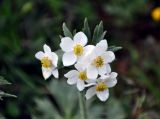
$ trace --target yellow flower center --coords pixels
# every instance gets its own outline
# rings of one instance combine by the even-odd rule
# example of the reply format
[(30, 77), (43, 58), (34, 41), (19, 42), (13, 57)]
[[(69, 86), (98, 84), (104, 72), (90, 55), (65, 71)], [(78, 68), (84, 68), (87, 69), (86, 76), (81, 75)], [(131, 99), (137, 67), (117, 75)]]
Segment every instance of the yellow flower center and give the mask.
[(79, 79), (82, 80), (87, 80), (87, 75), (85, 71), (83, 71), (79, 73)]
[(84, 50), (82, 45), (78, 44), (74, 46), (74, 54), (77, 56), (81, 56), (83, 54)]
[(98, 68), (102, 67), (104, 64), (104, 59), (100, 56), (96, 57), (93, 61), (92, 64)]
[(108, 88), (106, 84), (103, 82), (101, 82), (97, 84), (96, 87), (96, 91), (103, 91), (107, 89)]
[(44, 68), (50, 68), (52, 66), (52, 62), (48, 57), (44, 57), (41, 59), (41, 63)]
[(154, 9), (153, 10), (151, 13), (152, 18), (156, 21), (160, 21), (160, 7), (158, 7)]

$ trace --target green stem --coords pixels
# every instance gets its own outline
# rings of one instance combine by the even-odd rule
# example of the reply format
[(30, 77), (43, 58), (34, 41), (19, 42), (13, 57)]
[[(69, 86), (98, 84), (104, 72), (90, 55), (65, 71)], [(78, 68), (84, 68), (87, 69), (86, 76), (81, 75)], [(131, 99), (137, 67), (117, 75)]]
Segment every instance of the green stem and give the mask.
[(79, 99), (80, 113), (81, 119), (87, 119), (87, 115), (86, 102), (84, 97), (83, 92), (79, 92)]

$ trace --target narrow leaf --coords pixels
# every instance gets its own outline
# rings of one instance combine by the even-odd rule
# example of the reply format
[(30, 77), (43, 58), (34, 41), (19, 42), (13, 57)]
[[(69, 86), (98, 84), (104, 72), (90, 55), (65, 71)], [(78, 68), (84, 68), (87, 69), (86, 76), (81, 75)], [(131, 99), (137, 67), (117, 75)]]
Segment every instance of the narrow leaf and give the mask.
[(2, 99), (2, 97), (11, 97), (16, 98), (17, 96), (7, 93), (6, 93), (2, 91), (0, 91), (0, 99)]
[(98, 30), (99, 35), (103, 34), (103, 23), (102, 21), (99, 23)]
[(73, 30), (73, 35), (77, 34), (76, 33), (76, 29)]
[(102, 40), (103, 40), (107, 32), (108, 31), (104, 31), (100, 38)]
[(103, 40), (104, 37), (106, 33), (106, 31), (103, 31), (103, 22), (101, 21), (98, 26), (97, 24), (96, 27), (95, 27), (93, 36), (92, 43), (95, 44), (102, 40)]
[(119, 47), (115, 46), (111, 46), (107, 49), (110, 51), (116, 52), (117, 51), (122, 49), (122, 47), (118, 46)]
[(94, 44), (98, 43), (96, 42), (98, 38), (98, 26), (97, 24), (94, 30), (92, 41), (93, 45)]
[(67, 37), (73, 38), (73, 36), (69, 29), (68, 28), (64, 22), (62, 28), (63, 28), (64, 36)]
[(5, 85), (12, 84), (6, 80), (1, 76), (0, 77), (0, 85)]
[(91, 33), (88, 22), (87, 18), (85, 18), (84, 23), (83, 31), (87, 36), (90, 42), (91, 38)]

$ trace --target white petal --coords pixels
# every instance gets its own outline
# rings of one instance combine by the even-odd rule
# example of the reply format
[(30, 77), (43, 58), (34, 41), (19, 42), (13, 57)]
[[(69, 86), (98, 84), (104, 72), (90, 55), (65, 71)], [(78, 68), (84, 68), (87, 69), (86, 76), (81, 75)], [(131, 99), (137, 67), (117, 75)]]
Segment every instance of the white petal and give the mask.
[(87, 77), (90, 79), (96, 79), (98, 75), (98, 71), (97, 68), (91, 65), (87, 68)]
[(79, 33), (76, 33), (73, 39), (74, 39), (74, 43), (77, 44), (82, 44), (80, 45), (85, 46), (87, 44), (88, 40), (86, 35), (82, 32), (77, 32)]
[(47, 55), (50, 55), (51, 54), (51, 50), (49, 46), (45, 44), (43, 47), (44, 51)]
[(74, 43), (72, 39), (68, 37), (65, 37), (61, 39), (61, 41), (60, 45), (61, 49), (65, 52), (69, 52), (73, 50), (73, 45)]
[(115, 72), (112, 72), (110, 75), (110, 78), (115, 78), (119, 75)]
[(98, 43), (97, 44), (95, 50), (96, 54), (99, 55), (100, 55), (106, 51), (108, 47), (107, 41), (106, 40), (102, 40)]
[(52, 69), (50, 68), (43, 68), (42, 66), (42, 72), (43, 76), (45, 79), (45, 80), (49, 78), (50, 77), (52, 73)]
[(59, 76), (58, 70), (56, 69), (52, 71), (53, 76), (56, 78), (60, 77)]
[(104, 53), (103, 56), (103, 57), (105, 61), (105, 63), (110, 63), (115, 59), (115, 55), (112, 51), (108, 51)]
[(64, 75), (67, 79), (68, 78), (74, 77), (78, 75), (78, 71), (76, 70), (72, 70), (70, 71)]
[(114, 87), (117, 83), (117, 79), (115, 78), (111, 79), (106, 80), (106, 83), (107, 87), (112, 88), (110, 87)]
[(87, 79), (86, 82), (87, 82), (86, 86), (89, 86), (91, 83), (91, 85), (96, 84), (97, 80), (98, 79)]
[(86, 56), (92, 53), (95, 47), (94, 45), (88, 45), (84, 47), (84, 55)]
[(67, 81), (68, 84), (71, 85), (78, 83), (77, 82), (78, 77), (71, 77), (73, 78), (69, 78)]
[(103, 74), (107, 73), (107, 69), (106, 65), (101, 66), (103, 67), (98, 68), (98, 73), (101, 75), (105, 75)]
[(58, 57), (56, 53), (52, 52), (52, 62), (55, 67), (57, 67), (58, 61)]
[(104, 102), (105, 101), (108, 99), (109, 95), (109, 90), (104, 90), (106, 91), (102, 91), (96, 92), (97, 96), (100, 100)]
[(79, 91), (81, 91), (85, 88), (85, 84), (84, 81), (80, 80), (78, 80), (77, 83), (77, 87)]
[(90, 87), (92, 88), (89, 88), (86, 92), (85, 96), (87, 100), (94, 96), (96, 94), (95, 87)]
[(35, 56), (36, 58), (40, 60), (44, 57), (44, 53), (41, 51), (40, 51), (36, 53)]
[(80, 71), (84, 71), (85, 69), (85, 67), (83, 63), (77, 62), (79, 63), (77, 63), (74, 65), (77, 70)]
[(76, 62), (77, 58), (74, 54), (73, 52), (68, 52), (64, 53), (64, 54), (62, 58), (63, 64), (65, 66), (70, 66), (74, 64)]
[(109, 64), (106, 64), (106, 72), (107, 74), (111, 72), (111, 68)]

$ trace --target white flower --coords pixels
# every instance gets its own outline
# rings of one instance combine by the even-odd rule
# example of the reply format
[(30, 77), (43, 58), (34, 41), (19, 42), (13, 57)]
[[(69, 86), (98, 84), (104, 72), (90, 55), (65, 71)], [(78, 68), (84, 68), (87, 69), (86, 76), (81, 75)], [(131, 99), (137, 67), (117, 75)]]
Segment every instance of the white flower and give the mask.
[(87, 66), (87, 75), (89, 79), (96, 79), (98, 75), (99, 73), (99, 75), (103, 75), (107, 73), (110, 73), (111, 71), (111, 69), (109, 63), (111, 63), (115, 58), (115, 56), (113, 52), (111, 51), (106, 51), (108, 47), (107, 41), (105, 40), (103, 40), (98, 43), (97, 44), (91, 54), (89, 55), (88, 56), (85, 61), (85, 62)]
[(58, 61), (58, 57), (57, 54), (51, 51), (50, 47), (45, 44), (43, 47), (44, 51), (45, 52), (40, 51), (35, 54), (35, 57), (40, 60), (42, 65), (42, 69), (43, 77), (46, 79), (50, 77), (52, 73), (55, 78), (56, 78), (60, 77), (58, 76), (59, 74), (57, 68)]
[(65, 74), (64, 76), (69, 79), (67, 81), (67, 82), (69, 85), (73, 85), (76, 84), (79, 91), (82, 91), (85, 87), (85, 82), (90, 82), (90, 81), (87, 77), (85, 67), (79, 63), (77, 64), (75, 64), (75, 66), (76, 70), (72, 70)]
[(107, 75), (104, 75), (102, 76), (98, 79), (97, 80), (95, 83), (92, 83), (93, 86), (88, 89), (85, 96), (87, 100), (88, 99), (89, 99), (95, 95), (97, 95), (98, 98), (102, 101), (106, 101), (108, 99), (109, 95), (109, 88), (114, 87), (117, 83), (117, 78), (116, 80), (117, 74), (118, 73), (113, 72)]
[(63, 37), (61, 40), (60, 46), (65, 53), (64, 54), (62, 58), (63, 64), (65, 66), (70, 66), (76, 63), (76, 61), (79, 61), (88, 51), (90, 49), (88, 45), (87, 47), (86, 45), (88, 41), (87, 36), (82, 32), (78, 32), (78, 34), (77, 32), (73, 38), (73, 40), (69, 37)]

